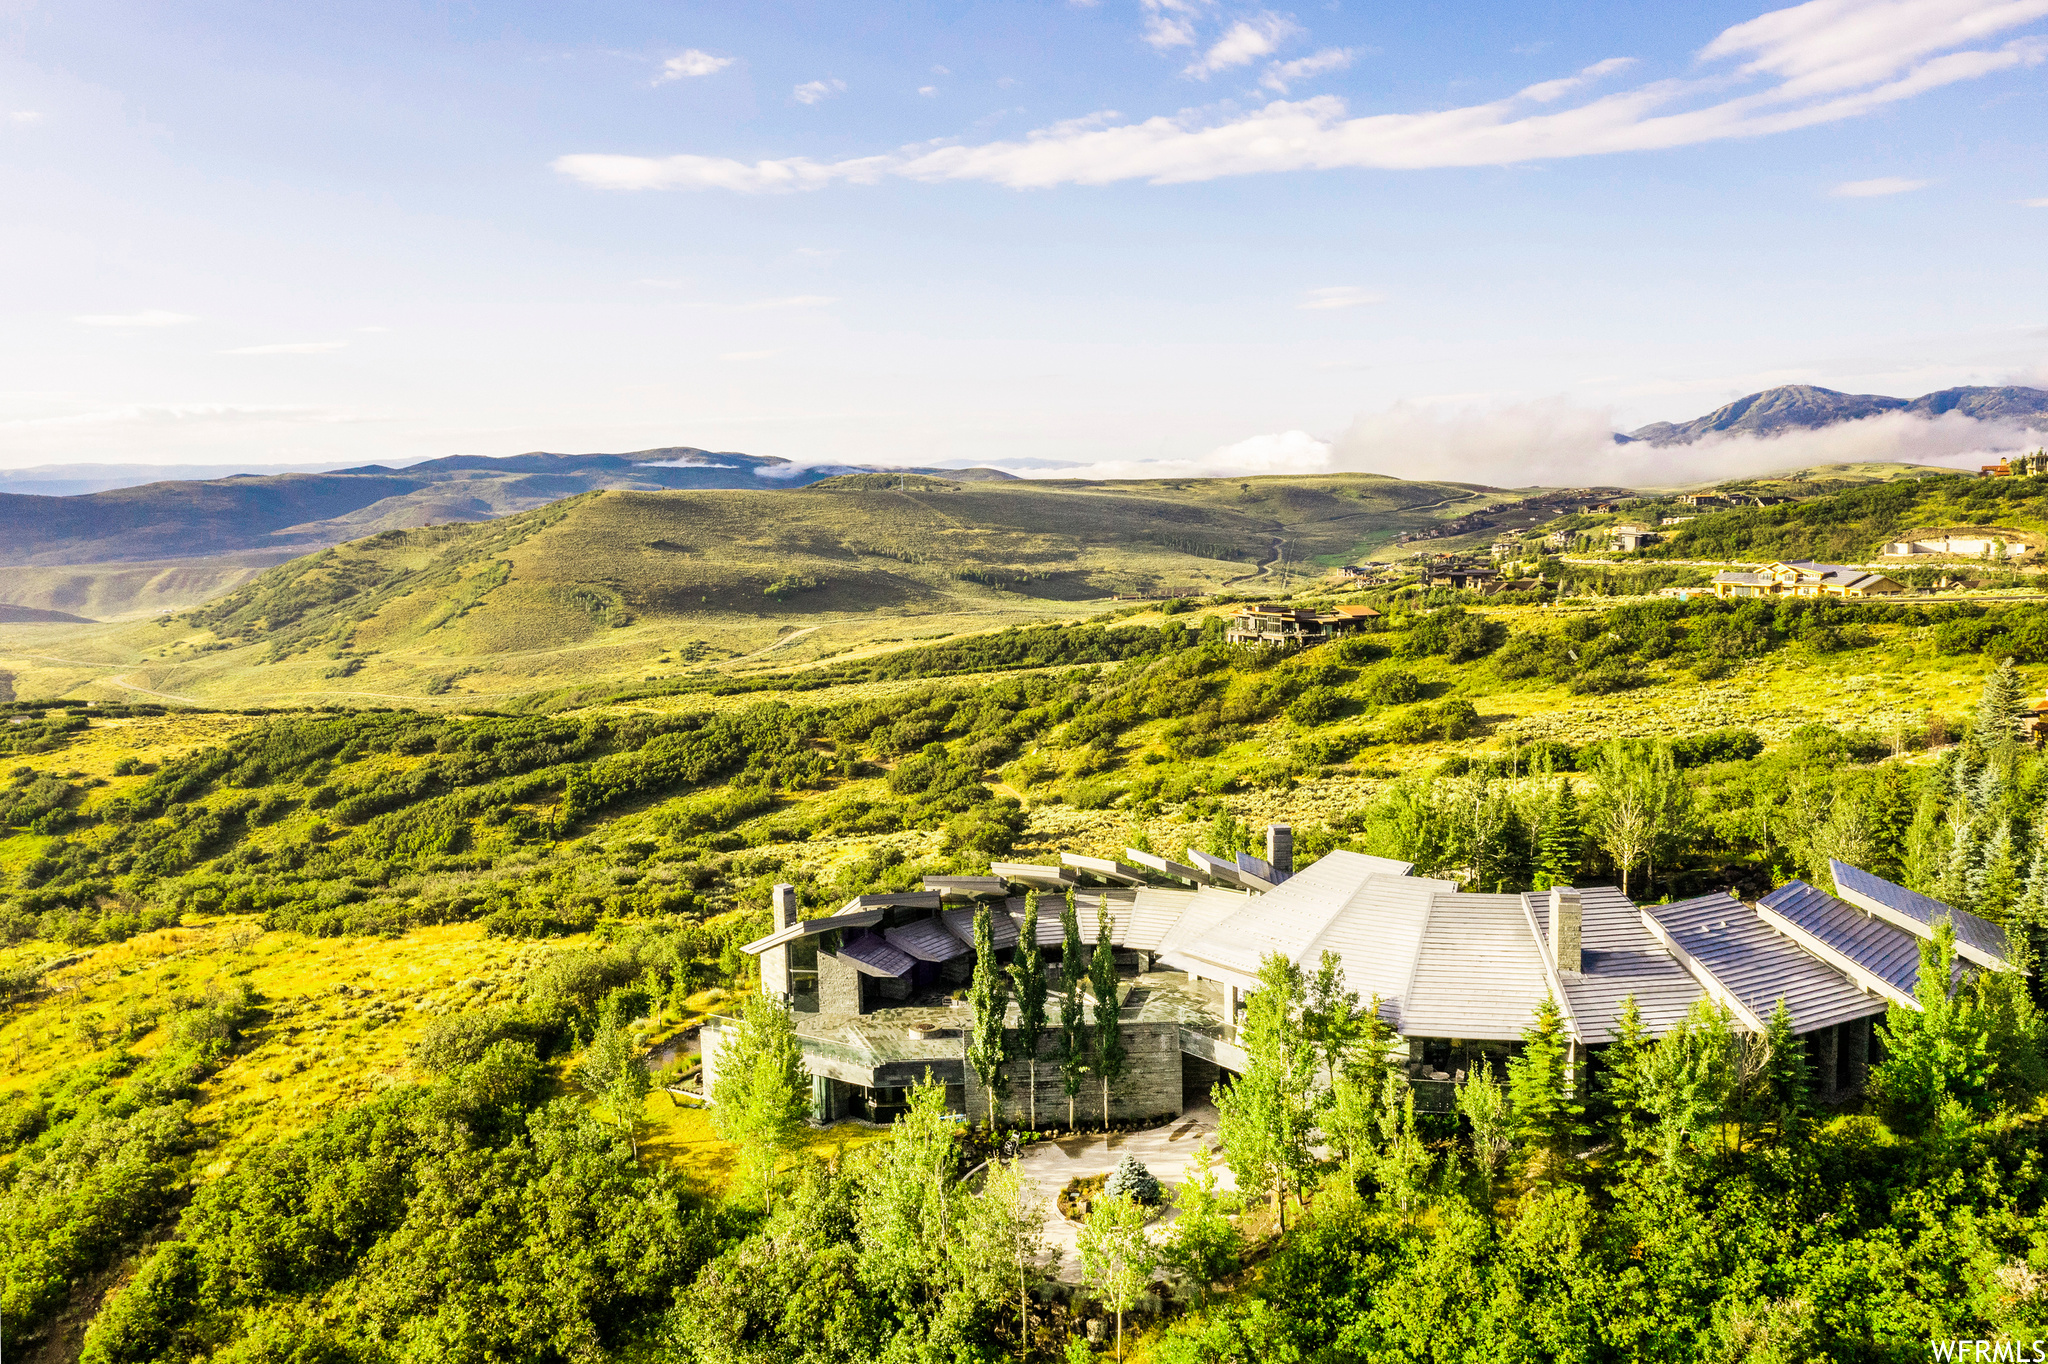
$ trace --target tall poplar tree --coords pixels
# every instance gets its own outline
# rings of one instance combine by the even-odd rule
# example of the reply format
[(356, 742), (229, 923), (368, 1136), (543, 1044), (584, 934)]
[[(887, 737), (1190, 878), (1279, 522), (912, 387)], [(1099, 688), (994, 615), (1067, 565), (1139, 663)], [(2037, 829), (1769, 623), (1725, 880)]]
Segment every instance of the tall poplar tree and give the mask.
[(1075, 1101), (1091, 1058), (1091, 1038), (1087, 1027), (1083, 999), (1083, 986), (1085, 979), (1084, 954), (1073, 890), (1068, 889), (1062, 912), (1063, 939), (1060, 989), (1058, 1057), (1061, 1067), (1062, 1084), (1069, 1106), (1069, 1130), (1076, 1128)]
[(757, 994), (748, 1000), (736, 1031), (728, 1032), (715, 1058), (711, 1119), (715, 1134), (738, 1147), (743, 1182), (760, 1190), (766, 1210), (772, 1210), (774, 1178), (782, 1153), (792, 1144), (811, 1110), (811, 1079), (804, 1068), (790, 1010), (779, 1001)]
[(1029, 1085), (1029, 1123), (1036, 1129), (1036, 1065), (1039, 1039), (1045, 1025), (1049, 984), (1043, 959), (1037, 946), (1038, 894), (1030, 891), (1027, 895), (1022, 924), (1010, 967), (1010, 977), (1016, 995), (1019, 1019), (1018, 1044), (1028, 1067)]
[(1248, 1058), (1246, 1072), (1227, 1089), (1219, 1087), (1216, 1097), (1219, 1115), (1218, 1135), (1240, 1190), (1253, 1195), (1271, 1194), (1284, 1231), (1286, 1192), (1312, 1164), (1310, 1146), (1314, 1125), (1313, 1087), (1318, 1061), (1314, 1048), (1308, 1045), (1300, 1022), (1305, 990), (1301, 969), (1280, 953), (1270, 953), (1261, 964), (1258, 989), (1250, 996), (1239, 1038)]
[(1102, 1119), (1105, 1132), (1110, 1124), (1110, 1094), (1112, 1086), (1123, 1077), (1128, 1065), (1128, 1058), (1119, 1023), (1118, 981), (1112, 944), (1113, 924), (1104, 897), (1098, 907), (1098, 938), (1091, 964), (1090, 981), (1095, 1004), (1094, 1062), (1102, 1087)]
[(995, 960), (991, 908), (985, 901), (976, 909), (973, 934), (976, 959), (968, 997), (972, 1015), (967, 1059), (987, 1094), (990, 1131), (997, 1127), (999, 1090), (1008, 1053), (1004, 1029), (1008, 1005), (1008, 976)]

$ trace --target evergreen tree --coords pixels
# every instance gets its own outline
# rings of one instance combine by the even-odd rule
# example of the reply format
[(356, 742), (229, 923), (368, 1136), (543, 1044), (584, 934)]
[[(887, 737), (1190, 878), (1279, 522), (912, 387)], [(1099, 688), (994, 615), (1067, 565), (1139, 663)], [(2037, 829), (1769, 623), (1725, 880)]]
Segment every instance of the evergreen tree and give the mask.
[(1987, 843), (1970, 890), (1970, 905), (1974, 912), (2003, 924), (2010, 918), (2022, 891), (2022, 879), (2009, 821), (1999, 817)]
[(1089, 1069), (1093, 1044), (1086, 1020), (1083, 991), (1086, 978), (1085, 954), (1079, 928), (1074, 893), (1070, 888), (1066, 893), (1062, 914), (1063, 941), (1060, 985), (1058, 1053), (1063, 1089), (1069, 1104), (1069, 1131), (1076, 1127), (1075, 1101), (1083, 1080)]
[(1523, 1031), (1524, 1050), (1509, 1062), (1508, 1088), (1517, 1134), (1529, 1149), (1540, 1177), (1560, 1179), (1567, 1167), (1577, 1138), (1587, 1133), (1582, 1118), (1584, 1110), (1575, 1093), (1575, 1078), (1570, 1071), (1570, 1039), (1555, 999), (1549, 995), (1535, 1008), (1533, 1025)]
[(1951, 804), (1947, 857), (1932, 897), (1955, 908), (1974, 909), (1976, 888), (1982, 886), (1987, 842), (1981, 820), (1970, 810), (1967, 800), (1958, 799)]
[(1095, 1004), (1094, 1063), (1102, 1088), (1102, 1119), (1105, 1132), (1110, 1125), (1111, 1087), (1121, 1080), (1127, 1068), (1128, 1057), (1119, 1022), (1118, 980), (1112, 943), (1113, 924), (1104, 897), (1098, 908), (1098, 939), (1091, 963), (1090, 982)]
[(1974, 718), (1971, 737), (1987, 755), (2005, 755), (2021, 741), (2021, 723), (2027, 712), (2025, 680), (2014, 665), (2014, 660), (2008, 656), (1986, 681)]
[(1027, 893), (1023, 920), (1009, 970), (1018, 1008), (1018, 1046), (1028, 1066), (1030, 1127), (1036, 1129), (1036, 1066), (1039, 1040), (1045, 1026), (1049, 982), (1042, 955), (1037, 945), (1038, 893)]
[(1756, 1117), (1771, 1130), (1778, 1144), (1787, 1144), (1801, 1136), (1810, 1110), (1810, 1077), (1803, 1044), (1793, 1030), (1793, 1022), (1784, 998), (1780, 996), (1769, 1019), (1763, 1041), (1766, 1054), (1755, 1103)]
[(1863, 869), (1886, 879), (1905, 884), (1914, 813), (1912, 794), (1913, 771), (1903, 764), (1889, 763), (1878, 768), (1870, 785), (1866, 825), (1869, 847), (1869, 865)]
[(1596, 1092), (1602, 1118), (1612, 1121), (1625, 1148), (1635, 1148), (1645, 1141), (1641, 1069), (1645, 1056), (1652, 1044), (1632, 993), (1624, 998), (1612, 1035), (1613, 1041), (1601, 1055)]
[(1536, 870), (1533, 882), (1535, 890), (1545, 890), (1557, 886), (1569, 887), (1574, 884), (1581, 868), (1585, 836), (1573, 785), (1568, 778), (1559, 778), (1555, 798), (1549, 803), (1537, 840)]
[(998, 1124), (999, 1092), (1009, 1048), (1004, 1034), (1008, 1004), (1008, 976), (996, 961), (990, 905), (984, 902), (975, 911), (973, 934), (976, 958), (968, 996), (971, 1017), (966, 1059), (986, 1092), (989, 1128), (992, 1132)]
[(1948, 846), (1944, 825), (1944, 800), (1940, 782), (1931, 780), (1924, 783), (1905, 839), (1904, 862), (1905, 886), (1923, 894), (1933, 894), (1940, 882), (1946, 867)]

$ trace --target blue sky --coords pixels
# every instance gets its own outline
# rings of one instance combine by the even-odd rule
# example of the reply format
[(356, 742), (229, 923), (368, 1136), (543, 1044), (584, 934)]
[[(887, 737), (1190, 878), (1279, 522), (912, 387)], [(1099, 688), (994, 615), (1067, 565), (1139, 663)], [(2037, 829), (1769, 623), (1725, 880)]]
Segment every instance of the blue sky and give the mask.
[[(2048, 0), (1821, 0), (1805, 5), (1258, 5), (1162, 0), (952, 5), (274, 5), (0, 1), (0, 252), (0, 466), (97, 460), (274, 463), (692, 445), (819, 461), (1080, 466), (1098, 474), (1354, 467), (1518, 481), (1631, 472), (1598, 439), (1610, 427), (1690, 417), (1740, 393), (1783, 381), (1909, 395), (1957, 383), (2048, 382)], [(1892, 426), (1801, 455), (1962, 456), (1974, 436)]]

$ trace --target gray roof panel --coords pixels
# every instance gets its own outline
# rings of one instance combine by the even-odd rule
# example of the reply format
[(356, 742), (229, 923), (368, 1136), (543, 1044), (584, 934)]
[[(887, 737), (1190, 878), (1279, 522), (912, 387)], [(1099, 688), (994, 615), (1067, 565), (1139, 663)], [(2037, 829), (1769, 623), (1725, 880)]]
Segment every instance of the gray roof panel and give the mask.
[(931, 963), (944, 963), (969, 954), (969, 948), (935, 920), (923, 920), (886, 929), (883, 936), (890, 944), (919, 961)]
[[(974, 924), (978, 909), (963, 907), (941, 911), (940, 919), (947, 931), (962, 944), (971, 950), (974, 942)], [(992, 946), (999, 952), (1016, 946), (1019, 935), (1018, 922), (1010, 917), (1003, 906), (994, 906), (990, 909)]]
[(2003, 928), (1976, 915), (1907, 889), (1832, 858), (1829, 871), (1843, 892), (1862, 895), (1925, 927), (1928, 932), (1943, 915), (1951, 918), (1958, 941), (2002, 962), (2008, 961), (2010, 949)]
[(866, 933), (848, 939), (842, 946), (838, 955), (849, 960), (865, 974), (894, 978), (899, 978), (911, 972), (917, 962), (913, 957), (876, 935)]
[(1540, 949), (1530, 934), (1521, 896), (1512, 894), (1467, 894), (1442, 890), (1433, 894), (1412, 979), (1401, 1003), (1402, 1031), (1405, 1035), (1501, 1041), (1517, 1041), (1533, 1021), (1534, 1010), (1551, 992)]
[(1807, 934), (1903, 994), (1912, 994), (1918, 977), (1920, 940), (1906, 930), (1878, 919), (1796, 878), (1758, 900), (1759, 907), (1770, 909)]
[(1751, 908), (1724, 892), (1672, 904), (1642, 907), (1641, 913), (1655, 920), (1679, 950), (1696, 962), (1726, 994), (1760, 1022), (1767, 1022), (1778, 999), (1783, 998), (1799, 1034), (1887, 1011), (1888, 1001), (1863, 992), (1845, 977), (1769, 927)]
[[(1706, 991), (1645, 928), (1636, 905), (1613, 886), (1578, 887), (1582, 905), (1582, 972), (1560, 975), (1581, 1040), (1590, 1046), (1603, 1046), (1612, 1040), (1625, 998), (1633, 995), (1646, 1032), (1659, 1037), (1676, 1025)], [(1548, 894), (1538, 891), (1527, 896), (1544, 949), (1548, 941)]]

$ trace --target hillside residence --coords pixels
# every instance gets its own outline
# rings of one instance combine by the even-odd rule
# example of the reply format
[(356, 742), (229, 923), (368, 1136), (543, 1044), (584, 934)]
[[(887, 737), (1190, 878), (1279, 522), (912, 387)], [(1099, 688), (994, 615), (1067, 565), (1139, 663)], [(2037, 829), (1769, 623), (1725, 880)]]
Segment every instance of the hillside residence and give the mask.
[(1225, 642), (1288, 647), (1305, 647), (1358, 632), (1381, 615), (1369, 606), (1339, 606), (1326, 611), (1251, 605), (1232, 615), (1226, 625)]
[(1645, 527), (1629, 524), (1619, 524), (1610, 528), (1610, 539), (1608, 547), (1610, 551), (1632, 552), (1657, 541), (1662, 537)]
[(1495, 577), (1495, 571), (1489, 567), (1467, 566), (1460, 565), (1432, 569), (1426, 584), (1431, 587), (1444, 587), (1459, 590), (1477, 590)]
[(2035, 555), (2036, 546), (2021, 541), (2003, 538), (1981, 532), (1960, 535), (1943, 532), (1918, 532), (1914, 537), (1888, 543), (1880, 550), (1880, 557), (1903, 558), (1945, 556), (1997, 559), (2020, 559)]
[(1361, 580), (1371, 578), (1378, 570), (1375, 566), (1345, 565), (1339, 569), (1340, 576), (1348, 580)]
[(1662, 517), (1660, 521), (1660, 526), (1666, 527), (1683, 524), (1699, 518), (1695, 515), (1671, 515)]
[(1726, 571), (1716, 574), (1712, 582), (1712, 593), (1718, 598), (1779, 597), (1824, 597), (1859, 598), (1905, 592), (1906, 587), (1883, 575), (1858, 567), (1801, 562), (1772, 562), (1752, 571)]
[[(988, 905), (997, 956), (1061, 950), (1060, 903), (1070, 891), (1091, 953), (1104, 915), (1119, 969), (1117, 1018), (1131, 1066), (1108, 1098), (1112, 1122), (1171, 1118), (1247, 1069), (1237, 1030), (1264, 957), (1276, 952), (1312, 971), (1326, 949), (1341, 957), (1347, 987), (1373, 999), (1398, 1038), (1391, 1054), (1424, 1110), (1450, 1111), (1454, 1086), (1474, 1064), (1503, 1065), (1546, 996), (1558, 1001), (1575, 1056), (1597, 1069), (1627, 998), (1634, 998), (1648, 1033), (1661, 1037), (1703, 997), (1727, 1008), (1739, 1030), (1760, 1034), (1782, 999), (1824, 1100), (1839, 1101), (1863, 1088), (1872, 1047), (1871, 1020), (1895, 1004), (1914, 1010), (1920, 945), (1944, 916), (1956, 926), (1960, 970), (2012, 970), (2003, 929), (1837, 861), (1830, 864), (1837, 895), (1794, 879), (1750, 905), (1723, 891), (1668, 905), (1638, 905), (1610, 886), (1515, 894), (1464, 893), (1451, 881), (1412, 876), (1410, 864), (1340, 850), (1293, 873), (1290, 830), (1272, 826), (1264, 858), (1189, 853), (1193, 866), (1132, 849), (1124, 861), (1064, 854), (1058, 866), (995, 863), (989, 877), (927, 878), (922, 894), (861, 897), (829, 917), (800, 922), (791, 888), (775, 888), (776, 930), (742, 948), (761, 960), (763, 990), (791, 1003), (818, 1122), (849, 1116), (884, 1122), (901, 1113), (908, 1086), (927, 1074), (945, 1083), (955, 1112), (985, 1114), (988, 1100), (965, 1057), (971, 1012), (947, 993), (969, 977), (976, 907)], [(1036, 1040), (1037, 1090), (1022, 1062), (1011, 1066), (997, 1104), (1005, 1123), (1066, 1126), (1068, 1110), (1049, 1027)], [(706, 1092), (714, 1085), (729, 1022), (713, 1021), (702, 1034)], [(1103, 1121), (1101, 1088), (1084, 1082), (1073, 1106), (1076, 1123)], [(1041, 895), (1036, 943), (1019, 941), (1026, 893)]]

